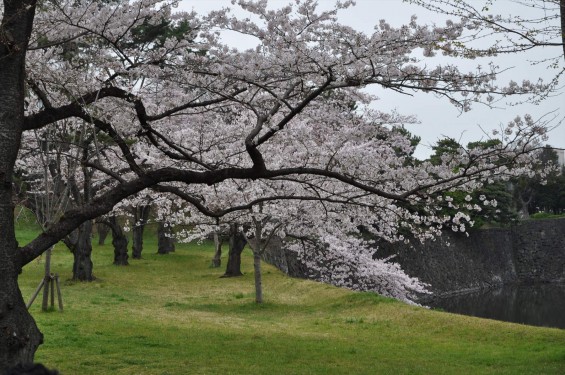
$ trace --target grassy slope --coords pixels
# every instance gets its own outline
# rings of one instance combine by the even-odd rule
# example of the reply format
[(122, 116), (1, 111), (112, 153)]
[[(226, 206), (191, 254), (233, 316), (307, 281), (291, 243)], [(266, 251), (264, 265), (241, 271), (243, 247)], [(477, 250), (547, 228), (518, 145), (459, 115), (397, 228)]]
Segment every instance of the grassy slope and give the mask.
[[(73, 258), (63, 247), (55, 249), (53, 267), (63, 280), (64, 312), (41, 313), (39, 300), (30, 308), (46, 338), (35, 359), (66, 374), (397, 374), (565, 374), (565, 330), (532, 327), (449, 314), (410, 306), (367, 293), (356, 293), (309, 281), (288, 278), (272, 267), (265, 266), (265, 305), (257, 306), (253, 301), (253, 279), (251, 257), (245, 255), (242, 267), (246, 275), (240, 278), (221, 279), (222, 269), (208, 268), (213, 249), (209, 246), (179, 245), (176, 253), (165, 256), (155, 255), (156, 243), (148, 240), (143, 260), (133, 262), (127, 267), (112, 266), (112, 245), (95, 248), (93, 256), (97, 281), (89, 284), (68, 282)], [(35, 261), (24, 269), (19, 282), (25, 299), (29, 298), (41, 277), (43, 262)], [(33, 233), (19, 230), (20, 243), (24, 243)]]

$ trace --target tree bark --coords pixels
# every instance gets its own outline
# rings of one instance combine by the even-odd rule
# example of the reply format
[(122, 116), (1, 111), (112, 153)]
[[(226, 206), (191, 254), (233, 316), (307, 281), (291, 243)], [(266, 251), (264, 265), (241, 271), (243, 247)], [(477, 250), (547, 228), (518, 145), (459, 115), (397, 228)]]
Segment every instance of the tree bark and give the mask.
[(110, 230), (108, 226), (103, 223), (97, 223), (98, 241), (98, 245), (103, 246), (105, 243), (105, 241)]
[(172, 227), (168, 223), (164, 222), (160, 222), (158, 226), (158, 254), (164, 255), (175, 251), (174, 240), (172, 236)]
[(112, 243), (114, 247), (114, 260), (113, 264), (120, 266), (125, 266), (129, 265), (128, 259), (129, 257), (127, 247), (128, 243), (128, 239), (123, 234), (113, 237)]
[(17, 1), (4, 1), (4, 8), (0, 28), (2, 36), (0, 40), (0, 287), (0, 373), (13, 366), (33, 361), (35, 351), (42, 341), (42, 335), (27, 309), (17, 284), (18, 276), (20, 272), (18, 246), (15, 236), (13, 194), (12, 182), (13, 170), (20, 143), (24, 120), (25, 74), (25, 53), (31, 32), (35, 10), (35, 0)]
[(219, 268), (221, 265), (222, 242), (222, 240), (219, 235), (218, 232), (215, 231), (213, 235), (214, 241), (215, 251), (214, 256), (212, 260), (211, 266), (214, 268)]
[(150, 205), (142, 205), (134, 208), (134, 219), (135, 223), (133, 229), (133, 238), (132, 255), (133, 259), (141, 259), (142, 255), (143, 245), (143, 237), (144, 229), (149, 217), (150, 209)]
[(128, 239), (124, 234), (122, 228), (119, 224), (117, 220), (116, 216), (112, 216), (105, 221), (104, 221), (110, 228), (112, 232), (112, 242), (114, 249), (114, 259), (113, 264), (120, 266), (125, 266), (129, 265), (128, 258), (129, 258), (128, 253), (127, 244), (128, 246)]
[[(18, 272), (7, 258), (9, 251), (5, 243), (0, 248), (0, 284), (3, 288), (0, 292), (0, 373), (3, 373), (6, 369), (14, 366), (20, 364), (33, 362), (34, 354), (38, 346), (42, 343), (43, 337), (31, 315), (28, 312), (17, 284), (17, 278)], [(16, 246), (13, 246), (10, 255), (14, 258)]]
[(81, 224), (71, 237), (76, 236), (76, 239), (70, 240), (65, 240), (65, 242), (73, 254), (73, 276), (72, 280), (78, 281), (89, 282), (95, 280), (93, 273), (93, 264), (91, 260), (92, 246), (92, 229), (93, 225), (91, 219)]
[(37, 348), (43, 342), (43, 337), (36, 324), (26, 307), (18, 286), (17, 281), (20, 270), (16, 265), (17, 253), (17, 243), (15, 237), (13, 217), (13, 206), (11, 206), (11, 187), (7, 184), (0, 184), (0, 283), (1, 287), (0, 292), (0, 373), (7, 369), (18, 364), (33, 362), (34, 354)]
[(245, 236), (242, 232), (238, 231), (236, 225), (230, 225), (229, 240), (229, 246), (228, 261), (224, 275), (221, 277), (231, 277), (242, 276), (241, 267), (241, 254), (246, 244)]

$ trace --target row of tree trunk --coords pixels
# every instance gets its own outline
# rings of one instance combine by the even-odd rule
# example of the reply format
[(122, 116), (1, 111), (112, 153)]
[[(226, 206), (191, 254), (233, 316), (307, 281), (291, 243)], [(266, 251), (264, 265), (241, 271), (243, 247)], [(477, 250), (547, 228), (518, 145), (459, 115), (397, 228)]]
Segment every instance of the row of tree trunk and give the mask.
[[(91, 281), (95, 279), (93, 272), (93, 264), (91, 259), (92, 249), (92, 235), (93, 225), (92, 221), (87, 221), (63, 241), (74, 255), (73, 270), (73, 281)], [(104, 245), (109, 233), (112, 233), (112, 244), (114, 248), (114, 265), (125, 266), (129, 265), (128, 245), (129, 241), (116, 217), (113, 216), (97, 222), (98, 244)], [(235, 277), (243, 275), (241, 271), (241, 254), (247, 242), (244, 234), (234, 225), (230, 227), (228, 238), (229, 249), (226, 270), (222, 277)], [(136, 224), (133, 229), (132, 259), (141, 259), (143, 247), (143, 233), (149, 217), (150, 206), (141, 206), (135, 210), (135, 220)], [(157, 231), (158, 245), (157, 254), (165, 255), (175, 251), (174, 235), (172, 231), (172, 226), (165, 222), (160, 222)], [(215, 252), (211, 267), (221, 267), (221, 255), (222, 237), (216, 232), (214, 236)]]
[[(95, 278), (93, 274), (93, 266), (91, 258), (92, 250), (92, 237), (93, 221), (87, 221), (63, 241), (73, 254), (73, 280), (78, 281), (93, 281)], [(120, 266), (125, 266), (129, 265), (128, 245), (129, 241), (118, 221), (116, 215), (97, 221), (98, 245), (104, 245), (108, 235), (111, 231), (112, 237), (112, 244), (114, 248), (114, 259), (113, 264)], [(142, 206), (135, 209), (134, 214), (134, 219), (136, 224), (133, 229), (133, 235), (132, 258), (141, 260), (143, 247), (143, 235), (145, 227), (148, 221), (150, 210), (150, 206)], [(166, 223), (160, 223), (158, 227), (158, 254), (166, 254), (175, 251), (174, 238), (171, 226)]]

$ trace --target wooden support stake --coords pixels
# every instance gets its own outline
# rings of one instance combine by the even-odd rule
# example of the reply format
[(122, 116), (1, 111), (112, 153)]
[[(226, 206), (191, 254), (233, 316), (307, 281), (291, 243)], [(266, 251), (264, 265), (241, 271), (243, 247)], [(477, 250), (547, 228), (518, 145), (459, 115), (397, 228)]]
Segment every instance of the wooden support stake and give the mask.
[(45, 279), (42, 279), (35, 291), (31, 298), (29, 302), (27, 303), (26, 308), (29, 309), (38, 295), (44, 285), (45, 281)]

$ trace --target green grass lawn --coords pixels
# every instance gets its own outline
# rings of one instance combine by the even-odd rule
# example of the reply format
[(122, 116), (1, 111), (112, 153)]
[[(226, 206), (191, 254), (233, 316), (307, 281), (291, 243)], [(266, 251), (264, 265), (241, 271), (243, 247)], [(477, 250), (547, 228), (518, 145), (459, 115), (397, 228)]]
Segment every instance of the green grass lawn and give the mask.
[[(265, 305), (254, 304), (252, 258), (246, 249), (242, 267), (245, 276), (238, 278), (220, 278), (224, 270), (208, 268), (214, 251), (210, 245), (177, 245), (177, 252), (164, 256), (157, 256), (155, 239), (147, 239), (143, 260), (133, 261), (126, 267), (112, 266), (112, 245), (94, 248), (93, 259), (97, 281), (90, 283), (74, 283), (67, 281), (71, 277), (72, 255), (61, 246), (54, 250), (53, 268), (61, 277), (65, 311), (42, 313), (39, 300), (32, 306), (31, 311), (45, 337), (45, 342), (37, 352), (36, 360), (67, 375), (78, 374), (448, 374), (565, 374), (565, 330), (533, 327), (462, 316), (415, 307), (367, 293), (357, 293), (314, 282), (289, 278), (271, 266), (264, 266)], [(19, 279), (25, 300), (29, 298), (42, 277), (43, 262), (39, 260), (27, 266)], [(20, 244), (34, 235), (28, 231), (19, 231)]]

